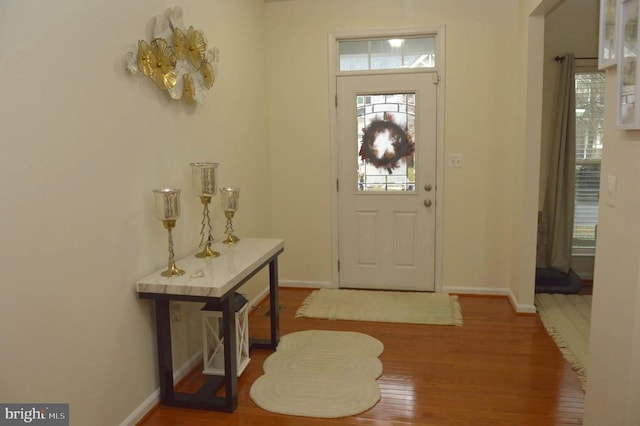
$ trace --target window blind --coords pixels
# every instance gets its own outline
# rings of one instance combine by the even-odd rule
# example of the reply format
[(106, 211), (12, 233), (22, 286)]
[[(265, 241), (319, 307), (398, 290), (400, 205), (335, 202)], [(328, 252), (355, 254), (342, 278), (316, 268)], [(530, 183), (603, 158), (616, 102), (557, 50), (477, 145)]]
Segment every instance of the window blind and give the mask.
[(575, 205), (573, 239), (573, 254), (591, 254), (595, 252), (596, 227), (598, 219), (598, 208), (601, 162), (603, 143), (603, 132), (605, 81), (605, 74), (601, 72), (578, 72), (575, 77), (576, 125), (576, 163), (575, 186)]

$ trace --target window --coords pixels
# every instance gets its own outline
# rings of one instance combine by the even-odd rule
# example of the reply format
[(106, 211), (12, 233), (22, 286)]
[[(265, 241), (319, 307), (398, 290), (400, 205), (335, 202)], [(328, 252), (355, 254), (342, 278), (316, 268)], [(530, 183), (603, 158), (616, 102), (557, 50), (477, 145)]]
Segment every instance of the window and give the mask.
[(356, 96), (356, 108), (357, 138), (355, 146), (357, 153), (358, 192), (415, 191), (415, 146), (413, 141), (415, 137), (415, 128), (416, 92), (411, 93), (373, 93)]
[(372, 39), (360, 40), (338, 40), (339, 71), (358, 71), (425, 68), (434, 68), (436, 63), (435, 50), (435, 36), (424, 36), (418, 37)]
[(576, 163), (575, 186), (575, 206), (573, 236), (573, 255), (595, 254), (595, 245), (596, 227), (598, 219), (598, 206), (603, 135), (604, 95), (605, 75), (601, 72), (577, 72), (575, 78), (576, 124)]

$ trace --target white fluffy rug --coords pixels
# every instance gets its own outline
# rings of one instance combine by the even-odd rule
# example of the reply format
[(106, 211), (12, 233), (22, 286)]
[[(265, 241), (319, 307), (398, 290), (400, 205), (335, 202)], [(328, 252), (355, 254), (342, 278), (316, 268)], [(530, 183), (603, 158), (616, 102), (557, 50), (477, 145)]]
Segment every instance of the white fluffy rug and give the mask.
[(444, 293), (409, 292), (334, 289), (320, 289), (311, 293), (303, 303), (296, 313), (296, 317), (384, 322), (429, 324), (442, 325), (462, 325), (463, 321), (457, 297)]
[(382, 365), (377, 357), (383, 352), (383, 344), (375, 338), (361, 333), (319, 330), (308, 330), (289, 334), (282, 337), (276, 352), (267, 358), (263, 366), (264, 374), (255, 381), (250, 390), (251, 399), (260, 407), (268, 411), (289, 415), (324, 418), (335, 418), (358, 414), (374, 406), (380, 400), (380, 391), (376, 380), (382, 373)]
[(587, 378), (587, 363), (589, 343), (590, 323), (592, 295), (541, 294), (536, 294), (535, 303), (544, 326), (557, 345), (564, 357), (576, 372), (584, 388)]

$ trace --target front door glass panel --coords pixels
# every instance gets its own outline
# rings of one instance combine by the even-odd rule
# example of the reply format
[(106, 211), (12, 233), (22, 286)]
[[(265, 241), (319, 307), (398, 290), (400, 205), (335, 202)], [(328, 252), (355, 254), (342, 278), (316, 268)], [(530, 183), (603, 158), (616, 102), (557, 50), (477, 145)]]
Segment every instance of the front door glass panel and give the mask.
[(415, 125), (416, 93), (389, 93), (356, 95), (357, 137), (356, 145), (357, 153), (357, 192), (415, 192), (415, 142), (416, 138)]

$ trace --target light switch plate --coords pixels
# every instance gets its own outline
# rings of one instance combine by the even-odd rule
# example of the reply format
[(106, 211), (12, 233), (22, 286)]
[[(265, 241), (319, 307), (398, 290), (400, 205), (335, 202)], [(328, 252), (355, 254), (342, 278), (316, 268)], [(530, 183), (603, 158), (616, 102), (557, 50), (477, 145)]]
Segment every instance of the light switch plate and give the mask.
[(617, 177), (612, 175), (608, 175), (607, 180), (607, 185), (606, 189), (607, 195), (607, 205), (612, 206), (610, 207), (615, 207), (617, 186)]
[(449, 157), (449, 167), (454, 168), (461, 168), (462, 166), (462, 154), (450, 154)]

